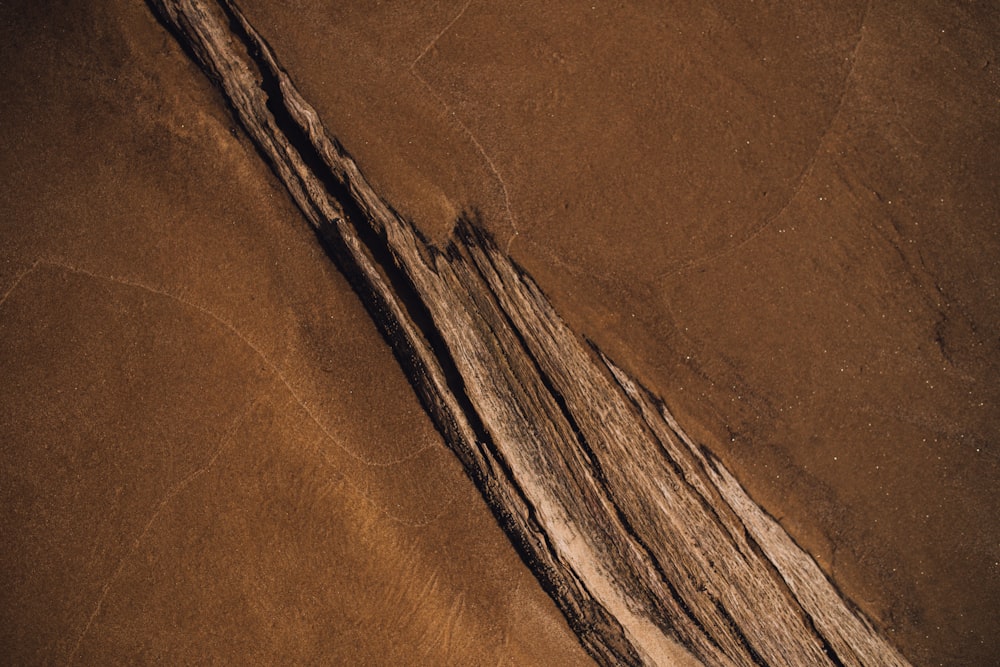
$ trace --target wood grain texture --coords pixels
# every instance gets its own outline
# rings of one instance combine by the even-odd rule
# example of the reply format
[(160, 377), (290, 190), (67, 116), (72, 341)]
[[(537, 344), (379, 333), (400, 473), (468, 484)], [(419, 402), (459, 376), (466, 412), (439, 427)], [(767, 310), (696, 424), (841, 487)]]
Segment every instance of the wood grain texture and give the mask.
[(720, 461), (690, 440), (661, 402), (565, 325), (536, 284), (469, 219), (458, 220), (451, 242), (443, 249), (431, 245), (372, 190), (354, 161), (324, 127), (315, 111), (301, 96), (267, 44), (229, 0), (149, 0), (153, 8), (224, 95), (229, 105), (330, 253), (357, 290), (395, 352), (430, 415), (541, 582), (556, 601), (591, 655), (606, 664), (817, 665), (906, 665), (905, 661), (836, 589), (813, 560), (748, 495)]

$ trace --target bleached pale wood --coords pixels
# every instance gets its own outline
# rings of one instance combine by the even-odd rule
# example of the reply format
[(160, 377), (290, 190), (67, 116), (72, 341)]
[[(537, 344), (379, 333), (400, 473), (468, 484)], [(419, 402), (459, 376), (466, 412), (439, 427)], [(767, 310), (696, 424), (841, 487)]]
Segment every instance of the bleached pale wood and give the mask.
[(592, 655), (604, 664), (684, 664), (698, 660), (711, 665), (903, 665), (908, 664), (838, 592), (815, 563), (750, 497), (722, 463), (691, 441), (662, 404), (595, 348), (584, 343), (565, 325), (536, 284), (468, 220), (459, 221), (452, 242), (444, 250), (431, 246), (375, 193), (348, 154), (326, 131), (314, 109), (302, 98), (264, 40), (230, 0), (148, 0), (157, 13), (223, 93), (234, 112), (329, 251), (356, 288), (408, 374), (425, 407), (507, 531)]

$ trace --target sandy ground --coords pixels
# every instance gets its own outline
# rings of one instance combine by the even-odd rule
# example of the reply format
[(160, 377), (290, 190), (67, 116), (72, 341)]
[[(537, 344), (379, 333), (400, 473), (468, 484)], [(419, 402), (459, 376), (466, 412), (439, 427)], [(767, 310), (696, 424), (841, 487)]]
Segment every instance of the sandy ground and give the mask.
[[(1000, 229), (996, 47), (1000, 20), (984, 3), (799, 3), (792, 9), (730, 3), (503, 3), (266, 3), (242, 3), (331, 128), (386, 197), (434, 238), (445, 239), (458, 211), (475, 211), (540, 283), (567, 321), (660, 395), (916, 664), (991, 664), (1000, 654), (1000, 526), (997, 521)], [(4, 525), (4, 644), (18, 661), (183, 657), (211, 650), (223, 660), (321, 656), (366, 662), (578, 663), (586, 658), (437, 436), (367, 317), (207, 85), (140, 3), (107, 1), (3, 6), (3, 220), (0, 256)]]

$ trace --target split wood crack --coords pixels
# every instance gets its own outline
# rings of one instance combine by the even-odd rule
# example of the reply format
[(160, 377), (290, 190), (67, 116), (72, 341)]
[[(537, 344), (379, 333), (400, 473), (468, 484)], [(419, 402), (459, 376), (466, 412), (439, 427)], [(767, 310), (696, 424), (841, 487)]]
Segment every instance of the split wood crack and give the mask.
[(373, 191), (350, 156), (326, 130), (314, 109), (303, 99), (269, 47), (231, 0), (148, 0), (153, 9), (222, 92), (233, 111), (379, 325), (431, 417), (540, 581), (561, 609), (587, 650), (602, 664), (670, 664), (696, 659), (710, 665), (907, 665), (905, 661), (827, 579), (816, 563), (749, 496), (718, 459), (691, 441), (662, 404), (593, 346), (581, 341), (559, 317), (537, 285), (470, 220), (459, 220), (452, 240), (442, 250), (430, 244)]

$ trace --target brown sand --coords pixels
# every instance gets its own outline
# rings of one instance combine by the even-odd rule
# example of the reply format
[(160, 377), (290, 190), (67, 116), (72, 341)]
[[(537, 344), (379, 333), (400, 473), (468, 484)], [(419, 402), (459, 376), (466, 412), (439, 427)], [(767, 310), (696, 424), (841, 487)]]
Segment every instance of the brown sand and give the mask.
[[(569, 323), (654, 389), (917, 664), (990, 664), (1000, 653), (997, 500), (998, 248), (996, 17), (980, 5), (820, 5), (792, 10), (645, 3), (528, 3), (499, 10), (463, 1), (408, 6), (244, 2), (309, 98), (387, 198), (437, 239), (447, 235), (457, 211), (474, 208), (541, 284)], [(115, 655), (180, 656), (212, 651), (270, 661), (289, 654), (432, 662), (506, 655), (519, 662), (586, 659), (430, 426), (364, 313), (313, 241), (210, 91), (143, 7), (104, 1), (91, 10), (5, 7), (4, 168), (3, 292), (16, 285), (0, 308), (4, 373), (6, 551), (5, 643), (19, 661)]]

